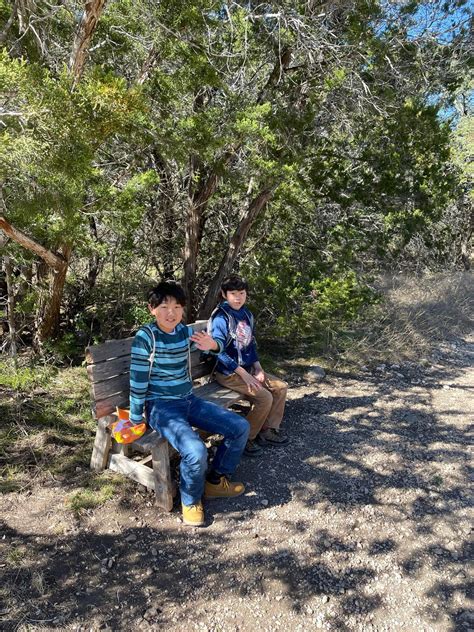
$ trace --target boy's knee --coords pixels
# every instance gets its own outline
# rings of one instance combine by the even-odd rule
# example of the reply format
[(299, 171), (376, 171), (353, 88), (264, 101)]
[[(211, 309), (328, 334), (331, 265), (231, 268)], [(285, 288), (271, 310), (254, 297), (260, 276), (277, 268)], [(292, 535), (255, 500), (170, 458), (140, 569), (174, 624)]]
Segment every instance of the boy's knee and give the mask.
[(242, 438), (247, 439), (250, 431), (250, 426), (248, 421), (243, 417), (233, 412), (232, 430), (229, 434), (233, 439)]
[(261, 406), (265, 406), (269, 409), (272, 405), (273, 401), (273, 396), (271, 392), (265, 388), (261, 388), (256, 394), (256, 398), (258, 402)]
[(287, 394), (288, 389), (288, 385), (287, 383), (282, 381), (280, 386), (279, 387), (280, 392), (285, 395)]
[(198, 469), (205, 470), (207, 466), (207, 459), (208, 455), (206, 447), (202, 441), (198, 439), (190, 444), (186, 452), (181, 454), (182, 459), (184, 459), (189, 466)]

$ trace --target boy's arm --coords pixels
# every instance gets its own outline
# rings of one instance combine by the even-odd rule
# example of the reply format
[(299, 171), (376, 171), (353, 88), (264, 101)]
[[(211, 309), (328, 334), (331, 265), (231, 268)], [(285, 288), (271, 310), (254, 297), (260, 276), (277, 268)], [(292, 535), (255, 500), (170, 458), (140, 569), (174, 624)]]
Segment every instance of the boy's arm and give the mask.
[(225, 350), (225, 345), (228, 335), (228, 324), (225, 317), (218, 314), (212, 319), (211, 331), (211, 335), (214, 340), (219, 343), (221, 350), (218, 354), (218, 361), (227, 369), (231, 372), (235, 372), (238, 367), (238, 363), (227, 354)]
[(191, 343), (190, 347), (191, 351), (198, 349), (202, 351), (207, 351), (214, 355), (218, 355), (222, 350), (223, 346), (222, 342), (214, 339), (205, 331), (195, 332), (193, 330), (189, 325), (188, 327), (188, 332)]
[(133, 423), (141, 423), (142, 421), (145, 401), (149, 383), (150, 365), (149, 360), (154, 342), (142, 328), (137, 333), (132, 344), (131, 353), (130, 378), (130, 421)]

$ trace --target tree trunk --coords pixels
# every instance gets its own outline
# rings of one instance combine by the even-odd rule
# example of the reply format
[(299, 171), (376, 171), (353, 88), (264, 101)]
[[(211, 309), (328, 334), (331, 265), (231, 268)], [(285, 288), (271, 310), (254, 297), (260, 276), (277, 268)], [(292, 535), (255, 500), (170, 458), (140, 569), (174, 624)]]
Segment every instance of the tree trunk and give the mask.
[(21, 231), (15, 228), (2, 216), (0, 216), (0, 229), (3, 230), (6, 235), (18, 243), (23, 247), (41, 257), (47, 264), (51, 268), (59, 270), (64, 264), (64, 260), (60, 257), (36, 242)]
[[(97, 279), (99, 272), (101, 259), (99, 254), (97, 252), (93, 252), (89, 257), (88, 266), (88, 272), (86, 284), (87, 288), (89, 291), (93, 290), (96, 284)], [(89, 231), (92, 239), (96, 242), (98, 242), (98, 238), (97, 227), (95, 219), (93, 216), (90, 216), (89, 221)]]
[[(187, 311), (187, 318), (188, 322), (194, 321), (195, 311), (194, 290), (195, 286), (197, 265), (197, 260), (204, 227), (203, 214), (209, 202), (217, 187), (218, 177), (215, 169), (206, 179), (193, 197), (189, 199), (187, 214), (184, 255), (184, 287), (188, 298)], [(191, 171), (191, 181), (194, 170), (192, 166)]]
[(13, 280), (11, 258), (7, 256), (4, 259), (4, 265), (7, 288), (7, 303), (8, 321), (10, 345), (10, 353), (13, 358), (15, 369), (17, 366), (17, 357), (16, 334), (16, 330), (14, 314), (15, 301), (14, 299)]
[(49, 269), (49, 288), (40, 298), (40, 303), (36, 318), (36, 330), (34, 338), (35, 348), (39, 348), (44, 341), (55, 333), (59, 322), (60, 308), (65, 281), (72, 249), (70, 245), (62, 244), (60, 255), (56, 254), (45, 248), (11, 225), (4, 217), (0, 215), (0, 229), (12, 239), (28, 250), (40, 256)]
[(208, 318), (216, 304), (218, 299), (221, 284), (224, 278), (229, 275), (242, 246), (252, 226), (272, 196), (274, 191), (274, 187), (268, 187), (261, 190), (248, 206), (246, 211), (237, 228), (232, 238), (227, 251), (224, 255), (218, 270), (209, 288), (202, 306), (199, 313), (199, 318), (203, 319)]
[(84, 67), (89, 47), (99, 19), (103, 11), (106, 0), (87, 0), (85, 4), (85, 8), (83, 12), (80, 24), (74, 41), (69, 63), (69, 67), (73, 76), (73, 85), (75, 86), (81, 77)]
[(34, 347), (40, 350), (43, 343), (57, 333), (60, 320), (60, 311), (64, 289), (72, 248), (67, 245), (63, 245), (61, 249), (61, 253), (64, 258), (64, 264), (60, 270), (50, 270), (48, 277), (49, 286), (46, 292), (44, 292), (37, 311), (36, 320), (36, 331), (34, 337)]

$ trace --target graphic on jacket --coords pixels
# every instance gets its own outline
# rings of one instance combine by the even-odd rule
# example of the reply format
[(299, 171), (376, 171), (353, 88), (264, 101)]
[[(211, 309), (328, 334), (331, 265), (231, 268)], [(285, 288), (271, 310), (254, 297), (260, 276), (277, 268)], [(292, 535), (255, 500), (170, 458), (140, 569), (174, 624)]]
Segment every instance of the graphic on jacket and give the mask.
[(251, 367), (258, 359), (254, 334), (254, 319), (252, 314), (245, 306), (237, 310), (233, 310), (225, 300), (214, 311), (209, 320), (208, 331), (213, 338), (221, 343), (224, 348), (217, 358), (216, 371), (229, 376), (238, 366)]

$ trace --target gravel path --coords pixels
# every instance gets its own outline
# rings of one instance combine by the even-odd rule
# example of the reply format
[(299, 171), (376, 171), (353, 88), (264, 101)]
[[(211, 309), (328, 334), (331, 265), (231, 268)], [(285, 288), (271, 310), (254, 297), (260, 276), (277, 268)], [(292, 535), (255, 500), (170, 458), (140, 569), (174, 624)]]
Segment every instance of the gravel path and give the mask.
[(473, 339), (457, 339), (441, 344), (433, 355), (420, 364), (389, 365), (351, 375), (332, 373), (319, 385), (295, 381), (290, 388), (285, 425), (293, 441), (285, 450), (268, 448), (262, 458), (243, 460), (238, 474), (248, 485), (248, 494), (232, 502), (216, 501), (207, 504), (208, 527), (200, 530), (182, 526), (176, 511), (168, 515), (156, 512), (151, 496), (132, 487), (130, 496), (120, 496), (75, 521), (64, 505), (65, 489), (53, 483), (28, 493), (7, 495), (1, 499), (3, 551), (22, 550), (28, 564), (2, 564), (0, 569), (11, 588), (10, 602), (1, 605), (0, 630), (77, 630), (270, 631), (329, 630), (352, 631), (474, 631), (474, 611), (470, 609), (468, 568), (472, 502), (469, 493), (469, 427), (474, 418)]

